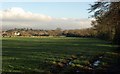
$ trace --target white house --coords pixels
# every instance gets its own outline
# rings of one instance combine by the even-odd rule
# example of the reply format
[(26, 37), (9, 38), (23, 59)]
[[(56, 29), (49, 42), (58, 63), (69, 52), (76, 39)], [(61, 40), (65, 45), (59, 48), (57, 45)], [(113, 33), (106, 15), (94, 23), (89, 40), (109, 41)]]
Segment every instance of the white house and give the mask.
[(17, 36), (19, 36), (21, 34), (18, 32), (13, 33)]

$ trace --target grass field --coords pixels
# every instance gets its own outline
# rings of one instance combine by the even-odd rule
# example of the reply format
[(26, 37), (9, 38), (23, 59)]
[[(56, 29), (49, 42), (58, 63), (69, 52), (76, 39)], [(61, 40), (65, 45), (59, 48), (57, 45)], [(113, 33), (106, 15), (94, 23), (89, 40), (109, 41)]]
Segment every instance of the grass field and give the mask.
[(77, 65), (82, 66), (83, 66), (87, 63), (89, 63), (89, 59), (90, 60), (95, 56), (99, 55), (100, 54), (104, 54), (104, 56), (101, 62), (100, 61), (100, 66), (97, 68), (102, 68), (106, 70), (107, 69), (112, 68), (110, 67), (114, 64), (115, 66), (118, 60), (117, 57), (118, 59), (119, 54), (113, 51), (116, 49), (115, 46), (111, 45), (109, 42), (97, 39), (91, 38), (76, 38), (58, 37), (48, 38), (50, 37), (44, 38), (39, 38), (21, 37), (12, 37), (10, 38), (2, 38), (2, 51), (3, 57), (2, 55), (3, 63), (3, 72), (42, 72), (49, 71), (50, 67), (47, 63), (53, 63), (59, 60), (60, 61), (65, 59), (71, 57), (71, 55), (78, 55), (76, 60), (72, 61), (74, 62), (73, 66)]

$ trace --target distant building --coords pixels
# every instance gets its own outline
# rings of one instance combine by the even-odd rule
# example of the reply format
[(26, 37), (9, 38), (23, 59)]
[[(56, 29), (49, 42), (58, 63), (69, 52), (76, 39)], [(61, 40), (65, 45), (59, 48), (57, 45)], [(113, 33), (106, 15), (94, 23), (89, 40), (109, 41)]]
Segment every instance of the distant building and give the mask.
[(4, 30), (4, 32), (2, 32), (2, 36), (5, 37), (3, 36), (7, 36), (7, 34)]
[(14, 35), (16, 36), (20, 36), (21, 34), (19, 32), (15, 32)]

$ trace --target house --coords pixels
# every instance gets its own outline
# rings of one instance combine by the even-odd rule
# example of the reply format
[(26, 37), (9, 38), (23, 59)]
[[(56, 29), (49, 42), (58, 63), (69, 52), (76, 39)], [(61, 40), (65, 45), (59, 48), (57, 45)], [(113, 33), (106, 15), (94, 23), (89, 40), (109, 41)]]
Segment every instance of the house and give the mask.
[(15, 32), (14, 35), (16, 36), (20, 36), (21, 35), (20, 32)]

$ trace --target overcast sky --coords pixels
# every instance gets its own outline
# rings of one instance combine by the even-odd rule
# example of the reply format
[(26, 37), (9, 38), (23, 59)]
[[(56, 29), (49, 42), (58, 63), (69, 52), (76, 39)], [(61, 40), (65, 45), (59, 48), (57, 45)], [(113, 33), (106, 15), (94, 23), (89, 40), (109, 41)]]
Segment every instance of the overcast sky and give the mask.
[(91, 7), (88, 5), (92, 3), (88, 2), (5, 2), (7, 3), (2, 3), (2, 7), (0, 9), (0, 16), (2, 16), (2, 27), (4, 31), (4, 29), (21, 28), (25, 28), (42, 29), (55, 29), (59, 27), (59, 28), (66, 29), (75, 29), (88, 28), (92, 26), (90, 25), (91, 21), (92, 20), (87, 18), (92, 14), (88, 14), (88, 10), (87, 9)]

